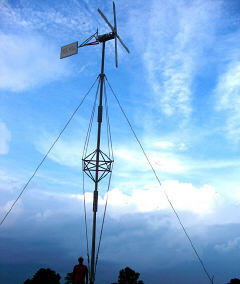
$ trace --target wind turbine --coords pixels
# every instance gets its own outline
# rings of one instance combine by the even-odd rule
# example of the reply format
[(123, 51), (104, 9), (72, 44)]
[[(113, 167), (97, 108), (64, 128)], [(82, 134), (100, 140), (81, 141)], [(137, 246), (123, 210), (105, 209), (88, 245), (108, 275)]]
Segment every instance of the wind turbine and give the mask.
[[(128, 53), (130, 53), (130, 51), (129, 50), (120, 37), (117, 32), (117, 28), (116, 11), (115, 4), (113, 1), (114, 28), (113, 26), (112, 26), (106, 17), (100, 9), (98, 7), (98, 11), (101, 16), (110, 28), (111, 32), (104, 34), (100, 35), (99, 36), (98, 31), (85, 40), (84, 42), (79, 45), (78, 46), (78, 41), (75, 42), (61, 47), (61, 52), (60, 59), (73, 55), (78, 53), (78, 48), (90, 45), (96, 45), (102, 43), (103, 45), (103, 50), (105, 47), (105, 42), (114, 39), (115, 41), (115, 61), (116, 67), (118, 67), (118, 63), (117, 44), (117, 39), (119, 40), (121, 44)], [(103, 61), (104, 61), (104, 57), (102, 57), (102, 65), (104, 64)], [(93, 42), (92, 39), (96, 39)]]
[(97, 120), (98, 124), (97, 133), (97, 143), (96, 150), (82, 158), (83, 164), (83, 171), (94, 181), (95, 187), (93, 194), (93, 216), (92, 239), (91, 261), (90, 278), (90, 284), (93, 284), (95, 280), (95, 266), (94, 268), (95, 260), (96, 222), (96, 217), (98, 205), (98, 185), (99, 181), (112, 171), (112, 167), (113, 159), (106, 154), (100, 149), (101, 143), (101, 130), (102, 118), (103, 106), (102, 102), (103, 94), (103, 89), (105, 77), (104, 70), (105, 48), (105, 42), (111, 40), (115, 39), (115, 63), (117, 68), (118, 66), (117, 39), (128, 53), (130, 53), (129, 49), (126, 46), (121, 39), (117, 32), (117, 25), (115, 4), (113, 1), (114, 28), (99, 8), (98, 11), (101, 16), (110, 28), (111, 32), (105, 34), (99, 35), (98, 31), (85, 40), (82, 44), (78, 45), (78, 42), (76, 42), (66, 45), (61, 48), (61, 53), (60, 57), (61, 59), (78, 53), (78, 48), (91, 45), (96, 45), (102, 43), (101, 73), (99, 75), (100, 86), (100, 90)]

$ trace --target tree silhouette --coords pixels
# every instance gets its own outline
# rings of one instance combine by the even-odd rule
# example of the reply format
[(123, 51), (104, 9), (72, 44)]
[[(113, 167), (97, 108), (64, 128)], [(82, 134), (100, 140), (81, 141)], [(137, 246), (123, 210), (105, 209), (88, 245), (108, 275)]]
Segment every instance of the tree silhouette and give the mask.
[(73, 282), (73, 273), (67, 273), (67, 274), (64, 279), (65, 279), (66, 283), (65, 281), (65, 284), (72, 284)]
[(140, 275), (140, 273), (135, 272), (135, 271), (128, 267), (127, 267), (124, 269), (120, 270), (118, 280), (118, 284), (144, 284), (143, 281), (139, 280), (138, 279)]
[(234, 278), (235, 279), (230, 279), (232, 280), (228, 283), (226, 284), (240, 284), (240, 279)]
[(32, 280), (28, 279), (23, 283), (26, 284), (32, 284), (33, 283)]
[(60, 284), (60, 278), (61, 278), (59, 274), (52, 270), (48, 268), (49, 269), (40, 268), (33, 277), (32, 280), (28, 279), (23, 283), (25, 284)]

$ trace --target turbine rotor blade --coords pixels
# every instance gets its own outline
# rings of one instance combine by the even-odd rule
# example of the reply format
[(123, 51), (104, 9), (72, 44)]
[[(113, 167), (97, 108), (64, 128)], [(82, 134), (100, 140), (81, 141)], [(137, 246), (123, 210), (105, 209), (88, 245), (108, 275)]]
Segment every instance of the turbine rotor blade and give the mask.
[(104, 20), (110, 28), (112, 31), (114, 35), (115, 43), (115, 62), (117, 68), (118, 66), (118, 62), (117, 45), (117, 39), (119, 40), (122, 45), (126, 50), (129, 54), (130, 53), (129, 49), (127, 47), (123, 42), (117, 33), (117, 28), (116, 11), (115, 4), (113, 1), (113, 6), (114, 22), (114, 27), (113, 27), (105, 16), (99, 8), (98, 9), (99, 14), (101, 15)]
[(98, 11), (99, 13), (108, 25), (111, 29), (113, 33), (114, 31), (115, 33), (114, 29), (107, 19), (98, 7)]
[(117, 34), (117, 28), (116, 19), (116, 15), (115, 4), (113, 1), (113, 7), (114, 21), (114, 29)]
[(113, 10), (114, 20), (114, 24), (115, 38), (114, 36), (115, 42), (115, 59), (116, 69), (118, 66), (118, 61), (117, 46), (117, 37), (116, 39), (117, 29), (116, 17), (116, 13), (115, 4), (113, 0)]
[(118, 66), (118, 61), (117, 48), (117, 39), (115, 36), (115, 62), (117, 68)]
[(117, 33), (116, 32), (116, 36), (119, 40), (122, 45), (126, 50), (129, 54), (130, 53), (129, 49), (128, 49), (121, 39)]

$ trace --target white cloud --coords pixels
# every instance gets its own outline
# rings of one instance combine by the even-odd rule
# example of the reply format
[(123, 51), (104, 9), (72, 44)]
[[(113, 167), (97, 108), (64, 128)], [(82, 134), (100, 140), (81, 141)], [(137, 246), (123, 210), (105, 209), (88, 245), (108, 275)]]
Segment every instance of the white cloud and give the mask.
[(235, 159), (231, 160), (232, 159), (228, 160), (227, 159), (225, 160), (217, 160), (199, 161), (194, 161), (193, 165), (192, 163), (192, 168), (199, 169), (214, 169), (239, 168), (240, 166), (240, 160)]
[(127, 148), (117, 148), (114, 152), (114, 154), (115, 156), (120, 158), (124, 160), (132, 163), (141, 162), (142, 158), (140, 153), (136, 151), (132, 150), (130, 150)]
[[(76, 139), (71, 139), (67, 140), (63, 139), (59, 139), (58, 141), (50, 153), (49, 152), (48, 158), (61, 165), (63, 165), (73, 167), (81, 167), (82, 165), (82, 160), (83, 144), (82, 146), (83, 141), (80, 141)], [(44, 155), (46, 154), (53, 142), (56, 138), (57, 134), (54, 136), (48, 133), (47, 133), (42, 132), (40, 136), (36, 138), (36, 142), (35, 142), (37, 150)]]
[[(172, 151), (185, 149), (185, 144), (178, 143), (177, 145), (172, 142), (162, 141), (153, 144), (155, 150), (146, 150), (148, 157), (155, 170), (158, 171), (160, 176), (165, 173), (168, 174), (180, 174), (184, 175), (197, 172), (203, 174), (210, 171), (208, 170), (218, 170), (239, 167), (240, 161), (236, 159), (222, 160), (207, 160), (209, 161), (192, 159), (185, 155), (175, 153)], [(135, 188), (140, 185), (138, 182), (143, 182), (143, 173), (145, 173), (145, 179), (154, 178), (146, 175), (151, 174), (151, 169), (145, 157), (141, 151), (137, 151), (136, 147), (130, 147), (117, 147), (114, 149), (115, 165), (117, 169), (115, 167), (114, 175), (119, 178), (129, 179), (134, 171), (134, 177), (140, 174), (139, 178), (126, 181), (121, 180), (118, 182), (126, 182), (130, 188)], [(82, 148), (82, 142), (71, 138), (70, 140), (60, 139), (49, 155), (49, 158), (58, 164), (73, 167), (82, 167), (82, 151), (78, 151)], [(45, 154), (49, 148), (55, 137), (42, 134), (41, 139), (37, 139), (36, 146), (37, 150), (43, 154)]]
[(204, 47), (208, 45), (211, 41), (211, 37), (214, 32), (215, 22), (215, 17), (218, 13), (218, 4), (211, 4), (207, 1), (195, 1), (190, 4), (184, 1), (169, 1), (167, 2), (151, 1), (151, 11), (148, 16), (145, 33), (147, 34), (145, 50), (143, 55), (144, 61), (149, 77), (149, 83), (154, 90), (156, 103), (161, 106), (162, 111), (168, 116), (179, 115), (184, 119), (188, 119), (192, 111), (191, 101), (192, 97), (191, 85), (196, 74), (198, 65), (201, 61), (199, 59)]
[[(163, 153), (159, 151), (147, 151), (147, 156), (148, 154), (149, 159), (156, 170), (169, 173), (175, 173), (182, 172), (185, 170), (185, 166), (183, 164), (180, 159), (176, 158), (178, 157), (170, 153)], [(137, 152), (136, 150), (125, 148), (119, 148), (114, 151), (115, 158), (116, 157), (117, 157), (121, 159), (126, 163), (126, 167), (130, 168), (132, 167), (133, 168), (137, 166), (139, 171), (145, 171), (150, 169), (150, 167), (146, 159), (143, 154), (139, 151)]]
[[(224, 192), (234, 200), (240, 199), (235, 196), (230, 196), (230, 194), (233, 190), (225, 192), (225, 186), (220, 186), (219, 184), (225, 185), (225, 178), (218, 178), (216, 184), (216, 172), (222, 174), (223, 170), (237, 169), (240, 165), (240, 160), (234, 159), (222, 160), (224, 159), (195, 160), (189, 157), (188, 153), (182, 152), (179, 154), (173, 152), (181, 147), (181, 143), (172, 143), (165, 141), (160, 141), (160, 148), (158, 142), (149, 144), (148, 146), (153, 147), (146, 151), (149, 158), (161, 181), (167, 179), (179, 179), (178, 175), (180, 174), (185, 180), (189, 180), (189, 176), (198, 178), (202, 176), (201, 184), (208, 183), (210, 178), (212, 185), (218, 185), (220, 194)], [(114, 186), (121, 187), (125, 193), (144, 186), (155, 180), (153, 173), (145, 157), (142, 152), (132, 145), (128, 147), (123, 147), (121, 146), (114, 148), (114, 155), (115, 159), (113, 176), (114, 180)], [(49, 155), (49, 158), (53, 161), (61, 165), (80, 168), (82, 167), (82, 151), (78, 151), (82, 148), (82, 143), (75, 138), (76, 134), (71, 135), (71, 139), (60, 139)], [(36, 139), (36, 149), (43, 154), (46, 153), (55, 137), (41, 133), (40, 139)], [(162, 145), (168, 149), (161, 149)], [(52, 181), (47, 177), (50, 182)], [(56, 180), (55, 182), (60, 182)]]
[[(2, 206), (0, 208), (4, 213), (8, 212), (8, 211), (14, 202), (16, 200), (10, 200), (8, 201)], [(15, 211), (17, 213), (18, 211), (18, 214), (21, 206), (20, 203), (22, 202), (20, 202)]]
[(208, 185), (204, 185), (203, 187), (199, 188), (194, 187), (191, 183), (181, 183), (178, 181), (167, 181), (163, 183), (163, 188), (166, 192), (176, 208), (179, 210), (188, 210), (197, 213), (201, 215), (208, 214), (213, 212), (216, 200), (219, 198), (216, 191), (212, 186)]
[(229, 252), (233, 250), (239, 250), (240, 246), (240, 237), (238, 237), (231, 240), (230, 239), (227, 243), (219, 244), (215, 245), (214, 247), (217, 251), (224, 252)]
[[(49, 155), (49, 158), (58, 163), (64, 165), (74, 167), (80, 167), (82, 164), (82, 152), (78, 150), (83, 148), (81, 142), (74, 139), (66, 140), (60, 139), (53, 149)], [(133, 148), (118, 147), (114, 149), (114, 156), (123, 167), (124, 168), (124, 172), (134, 170), (137, 166), (139, 172), (149, 171), (150, 167), (143, 154), (139, 151), (133, 149)], [(149, 158), (155, 169), (163, 172), (172, 173), (176, 173), (185, 171), (185, 166), (178, 157), (170, 153), (162, 153), (159, 151), (149, 151), (148, 154)], [(46, 137), (43, 139), (37, 140), (36, 147), (42, 154), (46, 153), (54, 139), (48, 135), (41, 134), (41, 137)], [(123, 174), (123, 171), (119, 171), (119, 173)]]
[(44, 210), (39, 212), (35, 214), (34, 218), (38, 221), (38, 220), (41, 221), (47, 220), (47, 219), (53, 215), (53, 211), (48, 209), (46, 209)]
[(178, 150), (183, 151), (187, 150), (187, 145), (184, 143), (175, 143), (171, 141), (158, 141), (154, 143), (153, 146), (155, 146), (161, 149), (168, 150)]
[(22, 91), (47, 82), (57, 80), (58, 78), (69, 74), (66, 61), (64, 62), (59, 60), (59, 49), (47, 40), (39, 36), (33, 35), (27, 35), (23, 34), (19, 35), (15, 35), (0, 33), (0, 39), (1, 43), (0, 48), (0, 59), (1, 63), (0, 68), (0, 88), (15, 91)]
[[(62, 165), (64, 165), (74, 167), (80, 167), (82, 164), (82, 152), (78, 150), (83, 148), (82, 147), (81, 143), (75, 142), (68, 142), (61, 140), (58, 143), (49, 155), (50, 158), (54, 161)], [(42, 151), (42, 153), (44, 152), (46, 151)]]
[(156, 153), (152, 152), (154, 153), (150, 153), (149, 158), (150, 156), (150, 160), (155, 169), (161, 172), (173, 173), (177, 173), (184, 172), (186, 169), (185, 165), (181, 162), (181, 160), (176, 157), (173, 156), (173, 155), (161, 153)]
[[(21, 200), (18, 200), (18, 201), (11, 212), (10, 213), (3, 223), (5, 227), (10, 227), (16, 223), (16, 221), (20, 215), (24, 213), (24, 208)], [(2, 205), (0, 205), (0, 221), (2, 221), (2, 219), (9, 210), (13, 204), (15, 200), (16, 199), (11, 199), (13, 200), (9, 200)]]
[(1, 122), (0, 123), (0, 154), (7, 154), (9, 150), (9, 143), (11, 139), (11, 134), (7, 127), (5, 123)]
[[(232, 142), (238, 143), (240, 140), (240, 115), (239, 111), (240, 105), (240, 80), (239, 82), (240, 74), (240, 61), (235, 60), (228, 65), (227, 69), (220, 77), (215, 91), (216, 93), (216, 97), (217, 101), (216, 108), (218, 111), (222, 111), (226, 113), (227, 119), (225, 125), (225, 130)], [(240, 52), (239, 54), (239, 60), (240, 58)]]
[(174, 143), (169, 141), (157, 141), (159, 142), (155, 142), (154, 145), (162, 149), (170, 149), (168, 148), (172, 149), (174, 147)]
[[(208, 185), (198, 188), (189, 183), (180, 183), (179, 181), (169, 180), (162, 183), (162, 188), (154, 186), (146, 186), (146, 189), (142, 190), (134, 190), (129, 194), (123, 193), (120, 189), (116, 188), (109, 191), (109, 199), (108, 203), (111, 216), (117, 216), (128, 213), (147, 212), (152, 212), (162, 210), (170, 209), (169, 204), (163, 192), (165, 190), (176, 209), (182, 211), (188, 211), (202, 216), (213, 212), (215, 208), (215, 203), (219, 198), (214, 188)], [(86, 202), (92, 203), (92, 193), (86, 193)], [(103, 198), (99, 196), (99, 204), (104, 205), (106, 198), (106, 194)], [(71, 195), (71, 197), (83, 200), (83, 195)]]
[(67, 4), (63, 3), (56, 8), (47, 2), (37, 6), (31, 5), (26, 5), (19, 3), (17, 7), (12, 5), (6, 1), (2, 1), (0, 11), (1, 21), (5, 26), (9, 27), (17, 27), (21, 29), (28, 29), (28, 31), (43, 31), (53, 36), (60, 35), (62, 39), (69, 35), (69, 33), (73, 34), (74, 33), (76, 34), (89, 33), (94, 31), (96, 27), (95, 24), (95, 20), (92, 16), (90, 9), (86, 9), (82, 4), (77, 1), (68, 1)]
[(19, 187), (23, 184), (20, 182), (20, 178), (16, 175), (10, 174), (8, 172), (1, 169), (0, 172), (0, 190), (8, 191), (12, 192), (14, 188)]

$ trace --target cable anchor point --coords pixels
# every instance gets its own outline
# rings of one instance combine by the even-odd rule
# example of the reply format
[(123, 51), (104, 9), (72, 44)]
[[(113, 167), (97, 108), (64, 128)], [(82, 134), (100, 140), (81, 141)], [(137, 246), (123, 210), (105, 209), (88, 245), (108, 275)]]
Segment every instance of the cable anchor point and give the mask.
[(105, 74), (104, 73), (100, 73), (99, 75), (100, 79), (104, 80), (103, 79), (105, 78)]

